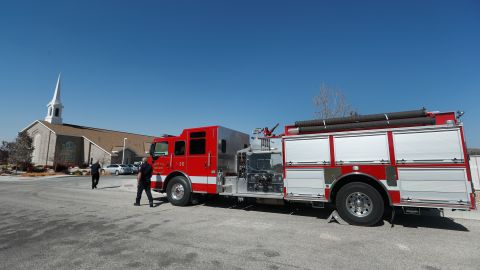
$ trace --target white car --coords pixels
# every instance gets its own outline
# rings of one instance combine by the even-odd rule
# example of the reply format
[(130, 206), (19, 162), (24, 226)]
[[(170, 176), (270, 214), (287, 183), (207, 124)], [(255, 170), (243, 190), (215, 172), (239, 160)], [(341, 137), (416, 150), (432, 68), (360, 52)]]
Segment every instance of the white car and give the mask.
[(112, 164), (103, 168), (102, 171), (104, 173), (108, 173), (116, 175), (125, 174), (132, 174), (132, 169), (126, 165), (120, 164)]

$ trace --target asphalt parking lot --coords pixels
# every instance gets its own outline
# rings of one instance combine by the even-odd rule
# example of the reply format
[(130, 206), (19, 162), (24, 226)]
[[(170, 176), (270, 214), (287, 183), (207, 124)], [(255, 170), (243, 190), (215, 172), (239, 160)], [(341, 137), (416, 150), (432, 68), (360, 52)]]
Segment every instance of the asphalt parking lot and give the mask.
[(91, 190), (89, 177), (75, 177), (34, 180), (0, 181), (0, 269), (275, 269), (463, 269), (480, 269), (480, 221), (420, 216), (397, 216), (393, 227), (387, 222), (379, 226), (368, 228), (341, 225), (325, 221), (332, 210), (307, 208), (293, 205), (281, 206), (238, 204), (232, 200), (219, 200), (211, 198), (201, 204), (185, 207), (173, 207), (160, 194), (154, 193), (156, 208), (149, 208), (145, 197), (142, 207), (133, 207), (135, 181), (133, 176), (101, 177), (98, 190)]

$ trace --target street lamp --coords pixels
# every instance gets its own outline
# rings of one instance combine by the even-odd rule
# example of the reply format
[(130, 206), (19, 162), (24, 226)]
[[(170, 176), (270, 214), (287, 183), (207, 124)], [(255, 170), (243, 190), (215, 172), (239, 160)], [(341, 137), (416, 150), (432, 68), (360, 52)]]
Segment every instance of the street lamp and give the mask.
[(122, 164), (124, 164), (124, 159), (125, 151), (125, 147), (127, 138), (124, 138), (123, 141), (123, 145), (122, 160)]

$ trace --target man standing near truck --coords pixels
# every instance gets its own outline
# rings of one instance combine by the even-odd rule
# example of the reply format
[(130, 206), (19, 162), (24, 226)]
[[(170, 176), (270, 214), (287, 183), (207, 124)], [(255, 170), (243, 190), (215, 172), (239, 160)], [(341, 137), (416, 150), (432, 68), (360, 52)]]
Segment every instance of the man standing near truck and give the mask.
[(97, 188), (97, 186), (99, 182), (100, 174), (100, 170), (101, 166), (100, 166), (98, 161), (95, 162), (95, 163), (91, 165), (91, 169), (92, 183), (92, 189)]
[(151, 193), (150, 186), (151, 182), (150, 182), (152, 175), (153, 169), (151, 165), (147, 163), (147, 158), (143, 158), (141, 167), (137, 176), (137, 192), (136, 201), (133, 206), (140, 206), (140, 202), (143, 190), (145, 190), (145, 192), (148, 198), (150, 207), (153, 207), (153, 199)]

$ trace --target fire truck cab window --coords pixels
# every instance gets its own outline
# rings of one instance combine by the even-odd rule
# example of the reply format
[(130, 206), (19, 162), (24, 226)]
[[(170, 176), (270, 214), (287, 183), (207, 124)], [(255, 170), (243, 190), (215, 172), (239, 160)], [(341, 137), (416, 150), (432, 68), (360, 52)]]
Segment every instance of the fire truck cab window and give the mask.
[(155, 144), (154, 152), (154, 156), (164, 156), (168, 155), (168, 142), (159, 142)]
[(202, 138), (206, 137), (206, 132), (204, 131), (200, 131), (202, 132), (194, 132), (190, 133), (190, 138)]
[(175, 141), (175, 146), (174, 153), (176, 156), (185, 155), (185, 141), (177, 141), (176, 143)]
[(206, 150), (206, 139), (202, 138), (203, 139), (190, 139), (189, 152), (190, 155), (198, 155), (205, 154)]

